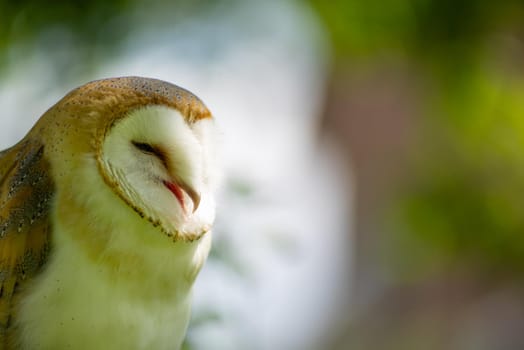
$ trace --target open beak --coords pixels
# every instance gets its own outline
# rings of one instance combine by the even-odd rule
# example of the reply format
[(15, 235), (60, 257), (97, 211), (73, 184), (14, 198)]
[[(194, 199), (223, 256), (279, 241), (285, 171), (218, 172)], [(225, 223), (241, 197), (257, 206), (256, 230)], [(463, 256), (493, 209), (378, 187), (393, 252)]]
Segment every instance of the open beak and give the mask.
[(180, 186), (187, 194), (189, 196), (193, 203), (193, 208), (192, 212), (194, 213), (198, 208), (200, 203), (201, 197), (199, 193), (191, 187), (185, 184), (180, 185)]
[(164, 180), (163, 183), (175, 196), (184, 210), (185, 211), (186, 209), (183, 192), (187, 194), (193, 203), (193, 208), (192, 212), (194, 213), (198, 208), (200, 203), (201, 197), (199, 193), (190, 186), (184, 183), (177, 183)]

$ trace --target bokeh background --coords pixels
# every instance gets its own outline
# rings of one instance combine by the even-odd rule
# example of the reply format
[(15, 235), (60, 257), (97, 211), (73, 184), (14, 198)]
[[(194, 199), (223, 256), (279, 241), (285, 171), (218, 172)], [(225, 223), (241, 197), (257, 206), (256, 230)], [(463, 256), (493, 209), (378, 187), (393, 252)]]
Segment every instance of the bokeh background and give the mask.
[(225, 171), (212, 253), (196, 285), (194, 311), (185, 349), (400, 349), (524, 349), (524, 325), (524, 159), (524, 5), (519, 1), (387, 0), (379, 2), (350, 0), (221, 0), (175, 1), (161, 0), (71, 1), (0, 0), (0, 148), (17, 143), (41, 114), (69, 90), (88, 81), (111, 76), (140, 75), (171, 81), (198, 94), (213, 112), (222, 131), (222, 160)]

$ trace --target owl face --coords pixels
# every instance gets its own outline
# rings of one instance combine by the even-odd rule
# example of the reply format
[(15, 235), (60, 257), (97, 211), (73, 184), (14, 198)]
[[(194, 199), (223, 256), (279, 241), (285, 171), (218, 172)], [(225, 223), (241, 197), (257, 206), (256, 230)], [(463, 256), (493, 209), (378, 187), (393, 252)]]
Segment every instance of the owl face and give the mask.
[(100, 149), (98, 160), (100, 171), (104, 179), (123, 201), (121, 205), (128, 205), (139, 215), (146, 219), (163, 232), (176, 240), (195, 240), (209, 230), (214, 219), (214, 202), (213, 193), (215, 189), (216, 169), (215, 163), (216, 155), (211, 153), (215, 150), (216, 132), (212, 118), (202, 119), (189, 124), (178, 111), (167, 106), (155, 105), (133, 110), (125, 117), (118, 120), (109, 128)]

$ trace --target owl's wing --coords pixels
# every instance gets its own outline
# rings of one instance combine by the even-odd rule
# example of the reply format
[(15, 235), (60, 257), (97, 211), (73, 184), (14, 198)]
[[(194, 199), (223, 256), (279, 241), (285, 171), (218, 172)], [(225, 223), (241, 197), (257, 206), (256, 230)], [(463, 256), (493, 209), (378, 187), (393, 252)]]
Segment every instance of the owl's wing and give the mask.
[(49, 170), (49, 164), (44, 155), (44, 147), (42, 143), (27, 141), (23, 141), (17, 145), (0, 153), (0, 348), (8, 342), (10, 321), (15, 310), (17, 295), (24, 283), (36, 275), (45, 262), (49, 248), (50, 229), (49, 210), (50, 203), (53, 192), (53, 185)]

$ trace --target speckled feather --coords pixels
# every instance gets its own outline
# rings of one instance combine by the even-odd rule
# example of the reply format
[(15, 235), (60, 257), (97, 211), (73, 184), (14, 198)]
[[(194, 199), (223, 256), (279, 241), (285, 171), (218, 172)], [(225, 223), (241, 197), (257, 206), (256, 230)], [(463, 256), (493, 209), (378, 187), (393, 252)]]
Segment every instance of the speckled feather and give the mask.
[(189, 92), (179, 87), (162, 81), (137, 77), (122, 77), (91, 82), (72, 91), (44, 114), (22, 141), (11, 148), (0, 152), (0, 349), (9, 349), (14, 332), (11, 320), (16, 317), (17, 297), (23, 289), (45, 266), (46, 259), (52, 249), (50, 212), (52, 208), (54, 189), (54, 181), (60, 181), (61, 174), (54, 172), (50, 161), (51, 157), (63, 157), (65, 152), (80, 152), (100, 156), (100, 144), (113, 124), (131, 110), (148, 105), (165, 105), (179, 110), (188, 123), (211, 117), (210, 112), (199, 99)]
[(48, 217), (50, 201), (53, 193), (53, 185), (48, 172), (48, 164), (43, 157), (43, 144), (25, 141), (18, 146), (0, 154), (0, 304), (0, 335), (5, 341), (10, 336), (8, 332), (18, 290), (35, 275), (44, 263), (48, 253), (49, 243), (49, 222)]

